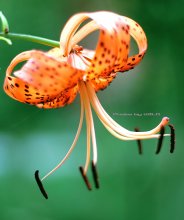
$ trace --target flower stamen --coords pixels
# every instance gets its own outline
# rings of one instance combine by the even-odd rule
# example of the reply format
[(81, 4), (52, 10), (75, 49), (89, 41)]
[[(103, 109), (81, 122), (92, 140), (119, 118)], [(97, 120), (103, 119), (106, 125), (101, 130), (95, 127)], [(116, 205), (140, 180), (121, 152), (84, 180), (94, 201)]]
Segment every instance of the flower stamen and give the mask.
[(39, 177), (39, 172), (37, 169), (35, 172), (35, 179), (43, 196), (47, 199), (48, 199), (48, 196), (43, 186), (42, 182)]
[[(142, 144), (141, 140), (137, 139), (138, 149), (139, 154), (142, 154), (143, 153)], [(138, 128), (133, 129), (137, 132), (141, 131), (138, 129), (140, 128)]]
[(170, 149), (170, 153), (173, 153), (175, 148), (175, 130), (173, 125), (169, 124), (168, 126), (170, 127), (171, 135), (170, 143), (171, 145)]
[(87, 132), (87, 151), (86, 162), (84, 170), (85, 175), (86, 174), (88, 167), (90, 159), (90, 142), (92, 136), (93, 157), (93, 161), (96, 166), (97, 160), (97, 150), (96, 137), (95, 133), (94, 126), (93, 118), (91, 109), (90, 102), (88, 95), (88, 91), (87, 91), (85, 83), (81, 81), (80, 83), (79, 81), (79, 87), (81, 98), (82, 101), (83, 99), (86, 116)]
[(164, 133), (165, 133), (165, 129), (163, 126), (160, 131), (160, 136), (158, 142), (156, 153), (157, 154), (159, 154), (160, 153), (163, 141)]
[(82, 166), (80, 166), (79, 169), (85, 183), (89, 191), (90, 190), (92, 189), (89, 181), (85, 173), (84, 174), (84, 170)]
[(88, 189), (91, 190), (91, 186), (89, 182), (86, 173), (87, 175), (87, 172), (90, 160), (90, 145), (92, 139), (93, 156), (92, 165), (92, 170), (93, 178), (95, 183), (95, 187), (98, 188), (99, 188), (99, 183), (97, 171), (96, 167), (97, 161), (97, 150), (96, 137), (95, 132), (93, 118), (90, 103), (89, 95), (86, 87), (86, 83), (85, 83), (81, 81), (79, 84), (78, 83), (81, 99), (82, 100), (83, 100), (86, 117), (87, 133), (87, 145), (86, 162), (84, 168), (82, 167), (79, 168), (85, 183)]
[(64, 158), (60, 161), (58, 165), (54, 168), (41, 179), (41, 181), (42, 181), (52, 174), (53, 173), (62, 166), (64, 162), (65, 162), (72, 152), (74, 148), (75, 147), (80, 134), (83, 122), (84, 110), (83, 102), (81, 100), (81, 110), (80, 119), (76, 135), (72, 144), (70, 148)]
[(93, 160), (92, 163), (92, 170), (93, 178), (95, 183), (95, 187), (98, 188), (100, 187), (98, 174), (96, 165), (95, 164)]
[[(167, 117), (163, 117), (161, 121), (156, 127), (151, 130), (142, 132), (136, 132), (130, 131), (121, 126), (115, 121), (111, 118), (103, 108), (100, 103), (96, 94), (90, 83), (86, 83), (90, 100), (94, 109), (97, 114), (99, 118), (103, 124), (107, 129), (112, 134), (116, 137), (122, 140), (134, 140), (141, 139), (139, 140), (146, 139), (159, 138), (160, 135), (157, 134), (163, 126), (165, 127), (168, 123), (169, 122), (169, 118)], [(164, 136), (170, 136), (169, 134), (165, 134)]]

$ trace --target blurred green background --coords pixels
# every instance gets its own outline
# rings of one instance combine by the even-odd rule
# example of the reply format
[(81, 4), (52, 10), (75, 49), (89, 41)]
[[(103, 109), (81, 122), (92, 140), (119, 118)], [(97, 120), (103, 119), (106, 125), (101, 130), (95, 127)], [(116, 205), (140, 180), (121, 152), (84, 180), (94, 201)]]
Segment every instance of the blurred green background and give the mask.
[[(98, 166), (101, 188), (97, 191), (93, 186), (93, 191), (88, 192), (77, 168), (85, 163), (86, 132), (84, 127), (76, 148), (68, 161), (64, 164), (62, 168), (44, 182), (45, 187), (49, 195), (48, 202), (44, 199), (37, 188), (33, 174), (36, 169), (40, 169), (40, 175), (44, 175), (64, 156), (72, 142), (76, 131), (80, 113), (79, 98), (73, 104), (64, 108), (52, 110), (44, 110), (20, 103), (9, 98), (3, 91), (3, 83), (6, 69), (13, 57), (20, 52), (31, 49), (37, 49), (48, 50), (48, 48), (32, 43), (14, 40), (11, 47), (0, 41), (0, 97), (1, 102), (0, 115), (0, 220), (65, 220), (104, 219), (108, 220), (115, 219), (137, 220), (141, 219), (157, 220), (184, 219), (184, 150), (182, 142), (183, 132), (183, 84), (184, 80), (183, 71), (183, 33), (184, 15), (183, 11), (184, 5), (182, 1), (146, 0), (75, 0), (33, 0), (29, 1), (21, 0), (0, 0), (0, 8), (8, 19), (11, 32), (32, 34), (58, 40), (60, 32), (68, 18), (77, 12), (84, 11), (109, 10), (130, 17), (140, 23), (147, 35), (149, 49), (143, 61), (135, 70), (119, 75), (107, 89), (98, 93), (99, 98), (106, 111), (119, 123), (129, 129), (133, 129), (137, 126), (142, 130), (152, 129), (165, 115), (169, 117), (176, 128), (177, 138), (177, 148), (173, 156), (169, 152), (169, 139), (165, 138), (163, 149), (159, 155), (155, 155), (157, 140), (143, 141), (144, 154), (140, 156), (135, 142), (123, 142), (110, 135), (105, 129), (94, 114), (96, 132), (99, 156)], [(125, 116), (126, 112), (133, 116)], [(90, 171), (88, 178), (92, 178)], [(149, 117), (147, 113), (153, 113)]]

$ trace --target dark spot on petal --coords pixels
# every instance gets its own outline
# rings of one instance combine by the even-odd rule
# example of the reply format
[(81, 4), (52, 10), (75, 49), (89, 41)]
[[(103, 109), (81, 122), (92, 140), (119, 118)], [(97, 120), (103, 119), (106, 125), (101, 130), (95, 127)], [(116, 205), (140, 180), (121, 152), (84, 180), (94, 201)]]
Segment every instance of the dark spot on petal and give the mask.
[(102, 42), (100, 42), (100, 46), (103, 47), (104, 47), (104, 43)]

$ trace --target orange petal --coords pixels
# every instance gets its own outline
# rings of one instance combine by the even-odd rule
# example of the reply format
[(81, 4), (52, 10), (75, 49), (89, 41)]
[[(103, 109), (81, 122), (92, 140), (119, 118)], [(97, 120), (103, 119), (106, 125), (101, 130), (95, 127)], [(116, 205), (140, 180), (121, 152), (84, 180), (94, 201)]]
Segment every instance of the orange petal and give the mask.
[(116, 30), (118, 34), (118, 50), (117, 57), (114, 69), (114, 72), (118, 72), (120, 70), (126, 65), (128, 57), (130, 44), (130, 33), (129, 31), (130, 27), (126, 19), (126, 17), (121, 16), (117, 16), (117, 20), (115, 24), (116, 26)]
[(139, 53), (132, 56), (128, 58), (127, 63), (120, 71), (126, 71), (133, 68), (140, 63), (140, 62), (144, 56), (147, 49), (147, 39), (145, 34), (143, 30), (139, 24), (133, 20), (129, 18), (125, 17), (125, 19), (129, 25), (130, 29), (129, 31), (131, 36), (134, 38), (138, 46), (139, 52)]
[[(85, 70), (90, 64), (95, 52), (91, 50), (84, 49), (79, 53), (75, 54), (71, 54), (69, 57), (69, 62), (74, 66), (77, 68)], [(111, 74), (95, 77), (90, 79), (90, 81), (97, 92), (100, 88), (102, 90), (106, 88), (112, 81), (115, 78), (116, 74), (117, 73), (111, 72), (113, 73), (109, 73)], [(83, 76), (83, 79), (84, 81), (89, 80), (89, 76), (87, 74)]]
[[(100, 30), (100, 34), (96, 49), (94, 52), (94, 56), (91, 62), (91, 66), (87, 69), (88, 76), (87, 77), (91, 78), (108, 75), (114, 69), (114, 65), (116, 61), (118, 54), (119, 54), (118, 49), (118, 45), (119, 37), (122, 33), (125, 35), (120, 29), (120, 34), (118, 34), (120, 28), (116, 27), (116, 23), (118, 23), (118, 17), (120, 21), (121, 20), (119, 15), (115, 14), (111, 12), (99, 11), (101, 12), (87, 13), (83, 13), (77, 14), (70, 18), (62, 31), (60, 40), (61, 44), (61, 49), (63, 53), (68, 55), (71, 49), (71, 45), (73, 45), (73, 42), (78, 42), (86, 36), (86, 32), (88, 34), (98, 29)], [(93, 20), (83, 27), (75, 34), (78, 27), (82, 22), (89, 18)], [(126, 57), (128, 56), (123, 56)]]
[(29, 84), (20, 79), (11, 76), (7, 76), (5, 79), (4, 85), (4, 89), (7, 94), (14, 99), (19, 101), (22, 102), (35, 105), (35, 104), (48, 101), (49, 100), (54, 98), (46, 95), (40, 92), (40, 91)]
[(29, 59), (34, 51), (28, 51), (21, 53), (14, 58), (11, 62), (8, 68), (7, 68), (5, 81), (4, 84), (4, 89), (7, 94), (14, 99), (18, 100), (18, 101), (27, 103), (31, 104), (35, 104), (41, 102), (46, 102), (44, 101), (48, 100), (48, 96), (45, 96), (45, 94), (41, 94), (36, 88), (20, 79), (11, 76), (11, 73), (14, 67), (19, 63)]
[(29, 51), (26, 51), (19, 54), (13, 59), (8, 67), (6, 72), (6, 76), (12, 75), (11, 74), (14, 68), (18, 63), (28, 60), (31, 56), (33, 52), (33, 50)]
[[(82, 78), (83, 72), (75, 69), (65, 62), (60, 62), (56, 59), (47, 54), (40, 51), (32, 51), (28, 53), (27, 52), (23, 55), (19, 55), (14, 59), (10, 65), (7, 70), (7, 75), (4, 88), (8, 95), (22, 102), (26, 102), (31, 104), (35, 104), (40, 103), (49, 102), (63, 93), (64, 91), (74, 87), (81, 78)], [(11, 72), (17, 63), (18, 63), (26, 59), (30, 59), (23, 66), (20, 70), (15, 72), (14, 74), (17, 78), (10, 76)], [(29, 89), (25, 88), (25, 86), (29, 86)], [(74, 95), (71, 96), (74, 97)]]
[(34, 54), (33, 52), (30, 60), (23, 66), (21, 70), (14, 72), (14, 75), (38, 89), (49, 95), (58, 95), (60, 92), (72, 87), (77, 84), (78, 81), (82, 78), (83, 72), (71, 67), (70, 65), (65, 62), (59, 62), (55, 59), (52, 57), (47, 55), (47, 54), (40, 51), (34, 51)]
[(45, 109), (53, 108), (57, 108), (62, 107), (73, 102), (76, 97), (78, 90), (78, 86), (74, 86), (74, 87), (68, 90), (66, 90), (62, 92), (56, 97), (54, 99), (50, 101), (44, 102), (37, 104), (37, 107), (42, 108), (47, 108)]
[[(117, 34), (117, 45), (109, 39), (104, 39), (100, 36), (99, 40), (106, 41), (108, 44), (110, 49), (113, 47), (119, 46), (118, 47), (116, 55), (116, 60), (114, 69), (114, 72), (120, 71), (124, 71), (128, 70), (132, 68), (139, 63), (144, 55), (147, 48), (147, 40), (144, 32), (140, 26), (136, 22), (129, 18), (124, 16), (120, 16), (116, 14), (109, 12), (102, 11), (102, 12), (89, 13), (85, 14), (85, 13), (78, 14), (72, 17), (72, 22), (75, 23), (75, 18), (79, 23), (79, 17), (82, 17), (81, 23), (88, 17), (93, 20), (85, 25), (72, 37), (76, 30), (76, 28), (72, 31), (68, 31), (68, 35), (73, 42), (69, 43), (68, 41), (68, 45), (72, 46), (74, 42), (78, 43), (82, 39), (92, 32), (98, 29), (105, 31), (109, 34), (111, 33), (113, 36), (113, 30), (115, 30)], [(139, 53), (135, 55), (128, 58), (128, 54), (130, 45), (130, 34), (134, 38), (138, 45)], [(104, 56), (102, 52), (99, 47), (101, 45), (97, 44), (95, 62), (93, 60), (91, 70), (94, 66), (96, 71), (97, 69), (100, 73), (101, 68), (99, 66), (97, 62), (103, 60), (100, 55)], [(105, 50), (106, 57), (108, 57), (107, 50)], [(103, 67), (107, 68), (104, 64)], [(69, 35), (70, 32), (73, 35)], [(113, 64), (113, 59), (111, 59), (111, 60)], [(98, 69), (94, 64), (98, 66)], [(97, 76), (98, 74), (94, 75)], [(87, 17), (84, 16), (87, 15)], [(110, 29), (111, 26), (111, 31)]]
[(91, 61), (91, 65), (88, 70), (88, 74), (87, 79), (91, 80), (96, 91), (100, 89), (104, 89), (116, 76), (115, 72), (116, 72), (124, 67), (127, 61), (129, 50), (130, 35), (129, 34), (129, 26), (125, 20), (120, 16), (116, 14), (109, 12), (99, 12), (95, 13), (91, 13), (89, 16), (96, 21), (100, 29), (100, 34), (98, 42), (93, 60)]
[(93, 59), (90, 66), (87, 70), (88, 75), (87, 79), (91, 80), (91, 79), (100, 77), (104, 77), (111, 73), (114, 68), (114, 64), (115, 64), (117, 58), (118, 48), (118, 39), (116, 30), (115, 26), (116, 18), (115, 14), (108, 12), (97, 12), (95, 13), (88, 13), (89, 17), (93, 19), (98, 24), (100, 29), (100, 33), (97, 45)]
[(77, 94), (78, 90), (78, 86), (76, 86), (70, 89), (64, 91), (59, 94), (60, 95), (54, 96), (50, 95), (46, 95), (33, 87), (29, 84), (26, 83), (20, 79), (10, 76), (9, 76), (5, 79), (4, 88), (5, 92), (11, 97), (16, 100), (29, 104), (35, 105), (40, 108), (55, 108), (62, 107), (73, 102)]
[(78, 13), (73, 16), (68, 20), (63, 29), (60, 36), (60, 46), (61, 54), (64, 56), (68, 56), (72, 48), (70, 46), (70, 41), (71, 41), (73, 36), (80, 25), (83, 21), (85, 21), (88, 17), (86, 13)]

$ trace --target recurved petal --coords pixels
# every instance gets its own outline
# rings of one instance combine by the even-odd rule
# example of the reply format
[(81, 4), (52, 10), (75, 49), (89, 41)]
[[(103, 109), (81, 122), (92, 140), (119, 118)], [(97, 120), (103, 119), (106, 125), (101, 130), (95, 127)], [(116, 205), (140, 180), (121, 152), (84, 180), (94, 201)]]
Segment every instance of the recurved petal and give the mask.
[(68, 56), (72, 48), (71, 49), (70, 44), (75, 33), (82, 22), (85, 21), (88, 17), (86, 13), (77, 13), (68, 20), (63, 29), (60, 36), (60, 49), (63, 56)]
[(20, 79), (16, 78), (12, 76), (7, 76), (5, 79), (4, 85), (4, 89), (7, 94), (8, 95), (14, 99), (19, 101), (22, 102), (35, 105), (36, 104), (41, 102), (45, 102), (51, 99), (53, 99), (53, 97), (45, 95), (44, 93), (40, 92), (40, 91), (29, 84)]
[(12, 75), (11, 74), (13, 70), (17, 64), (27, 60), (30, 58), (33, 52), (33, 50), (29, 50), (31, 51), (26, 51), (19, 54), (12, 60), (6, 71), (6, 76)]
[[(5, 82), (5, 91), (11, 96), (12, 96), (18, 100), (32, 104), (43, 102), (49, 102), (55, 98), (64, 91), (74, 87), (81, 78), (82, 78), (83, 72), (75, 69), (65, 62), (59, 62), (57, 57), (56, 59), (47, 54), (40, 51), (31, 51), (23, 55), (18, 55), (12, 62), (9, 67), (7, 71), (7, 76)], [(26, 60), (24, 59), (28, 59), (28, 60), (19, 71), (17, 71), (13, 74), (17, 77), (10, 77), (11, 72), (17, 63)], [(30, 90), (26, 89), (25, 85), (29, 86)], [(12, 80), (7, 80), (9, 76)], [(18, 84), (20, 85), (17, 88), (16, 85)], [(13, 81), (13, 86), (11, 86)], [(11, 87), (11, 92), (10, 89), (10, 85)]]
[(10, 76), (7, 76), (5, 80), (4, 85), (4, 89), (7, 94), (14, 99), (27, 104), (35, 105), (40, 108), (57, 108), (62, 107), (73, 102), (76, 96), (78, 91), (78, 87), (77, 85), (69, 89), (62, 91), (59, 95), (55, 96), (51, 95), (47, 95), (43, 93), (29, 84), (24, 82), (20, 79)]
[(28, 60), (31, 56), (33, 52), (34, 51), (27, 51), (22, 53), (21, 53), (14, 58), (11, 62), (8, 68), (7, 67), (6, 75), (4, 83), (4, 89), (7, 94), (14, 99), (15, 99), (21, 102), (32, 104), (41, 103), (39, 102), (44, 102), (50, 98), (52, 97), (45, 96), (45, 94), (40, 93), (40, 91), (38, 89), (26, 82), (21, 79), (11, 76), (11, 74), (14, 68), (18, 63)]
[[(104, 89), (114, 78), (116, 74), (114, 73), (120, 70), (126, 65), (128, 57), (129, 49), (130, 38), (129, 25), (127, 21), (119, 15), (111, 12), (103, 11), (91, 13), (83, 13), (77, 14), (70, 18), (66, 25), (61, 34), (61, 50), (64, 50), (63, 54), (68, 54), (74, 46), (76, 44), (86, 36), (94, 31), (98, 30), (100, 31), (98, 40), (97, 45), (95, 50), (89, 54), (86, 54), (87, 50), (81, 52), (83, 56), (86, 60), (86, 72), (85, 79), (91, 81), (94, 85), (96, 91), (100, 89)], [(90, 21), (78, 30), (77, 29), (80, 23), (82, 24), (86, 19), (90, 19), (93, 21)]]
[(91, 64), (87, 70), (87, 75), (88, 73), (87, 79), (91, 80), (91, 79), (108, 76), (113, 70), (117, 58), (118, 50), (118, 34), (116, 30), (116, 26), (115, 24), (117, 20), (117, 18), (115, 14), (110, 12), (97, 12), (95, 13), (89, 13), (88, 16), (92, 19), (98, 24), (100, 32), (94, 56), (91, 62)]
[[(70, 18), (63, 30), (61, 34), (61, 51), (63, 51), (63, 54), (69, 55), (69, 53), (74, 42), (77, 43), (83, 39), (87, 35), (94, 31), (98, 29), (100, 30), (99, 38), (97, 44), (91, 64), (86, 70), (88, 74), (89, 78), (97, 77), (102, 75), (106, 75), (106, 73), (110, 73), (113, 69), (117, 57), (118, 49), (118, 33), (116, 30), (116, 24), (118, 15), (111, 12), (99, 11), (100, 12), (88, 13), (83, 13), (77, 14)], [(80, 29), (77, 32), (77, 28), (87, 19), (93, 19), (90, 21)]]
[(126, 65), (128, 57), (130, 46), (130, 31), (129, 33), (130, 27), (126, 19), (126, 17), (121, 16), (117, 16), (115, 26), (116, 26), (116, 30), (118, 39), (118, 48), (117, 57), (114, 68), (114, 72), (118, 72), (120, 70)]
[(129, 25), (125, 19), (118, 15), (110, 12), (98, 12), (96, 13), (91, 13), (90, 17), (97, 23), (100, 30), (100, 34), (98, 42), (96, 49), (95, 54), (91, 62), (91, 65), (88, 70), (88, 74), (87, 79), (91, 80), (94, 86), (96, 91), (100, 89), (104, 89), (116, 76), (115, 72), (116, 72), (123, 68), (126, 64), (128, 57), (129, 52), (130, 36), (129, 29), (130, 29)]
[(39, 51), (35, 51), (33, 52), (31, 57), (27, 62), (22, 68), (22, 69), (14, 73), (14, 75), (38, 89), (46, 94), (58, 95), (61, 92), (76, 85), (78, 81), (82, 78), (83, 72), (72, 67), (67, 63), (65, 62), (60, 62), (53, 57), (50, 56), (43, 52)]
[(144, 56), (146, 52), (147, 48), (147, 39), (145, 34), (143, 30), (139, 24), (133, 20), (127, 17), (125, 17), (121, 16), (122, 19), (125, 19), (129, 26), (129, 31), (131, 36), (133, 37), (137, 44), (138, 45), (139, 53), (129, 57), (125, 66), (118, 71), (126, 71), (133, 68), (140, 63), (140, 62)]

